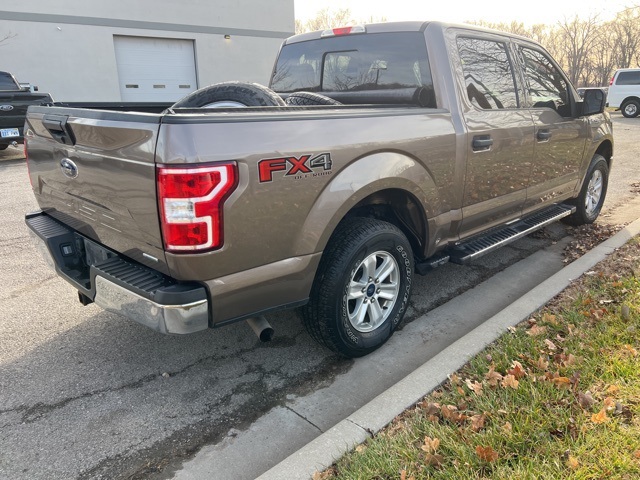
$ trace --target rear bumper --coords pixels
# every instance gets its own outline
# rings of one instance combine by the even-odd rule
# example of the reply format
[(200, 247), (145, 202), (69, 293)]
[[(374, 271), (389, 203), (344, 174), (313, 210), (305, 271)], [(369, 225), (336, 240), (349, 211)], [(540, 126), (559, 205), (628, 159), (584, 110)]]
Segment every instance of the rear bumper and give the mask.
[(26, 215), (25, 220), (35, 245), (47, 263), (64, 279), (73, 285), (83, 296), (109, 312), (117, 313), (162, 333), (173, 334), (186, 334), (209, 328), (209, 302), (206, 290), (201, 284), (193, 282), (180, 282), (147, 267), (136, 263), (83, 236), (42, 212)]

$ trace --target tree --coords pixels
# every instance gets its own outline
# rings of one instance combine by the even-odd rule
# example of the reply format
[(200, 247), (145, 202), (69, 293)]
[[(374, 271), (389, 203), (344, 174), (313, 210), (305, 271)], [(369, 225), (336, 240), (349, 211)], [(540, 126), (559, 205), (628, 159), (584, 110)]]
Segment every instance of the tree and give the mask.
[(584, 20), (576, 16), (572, 20), (565, 19), (557, 24), (561, 35), (560, 50), (564, 53), (566, 65), (570, 81), (575, 85), (584, 75), (589, 58), (598, 39), (599, 22), (596, 16), (591, 16)]
[(303, 33), (313, 31), (329, 29), (347, 25), (354, 23), (349, 8), (332, 11), (328, 8), (324, 8), (317, 12), (316, 16), (304, 23), (297, 19), (295, 23), (296, 33)]
[(634, 61), (636, 65), (640, 65), (640, 55), (638, 51), (640, 47), (640, 7), (636, 6), (623, 10), (617, 14), (614, 21), (610, 22), (612, 30), (615, 35), (615, 41), (616, 63), (619, 68), (624, 68), (631, 67)]
[(317, 12), (315, 17), (305, 22), (298, 19), (295, 20), (295, 33), (298, 34), (312, 31), (325, 30), (338, 27), (357, 24), (374, 23), (381, 23), (387, 21), (386, 17), (377, 17), (371, 16), (367, 19), (362, 19), (358, 20), (353, 18), (348, 8), (332, 11), (328, 8), (324, 8)]

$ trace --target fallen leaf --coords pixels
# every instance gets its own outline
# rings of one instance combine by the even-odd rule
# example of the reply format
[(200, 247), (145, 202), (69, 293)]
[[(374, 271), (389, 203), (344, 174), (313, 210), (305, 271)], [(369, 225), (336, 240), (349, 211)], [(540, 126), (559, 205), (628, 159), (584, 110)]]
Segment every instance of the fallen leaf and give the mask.
[(588, 391), (584, 393), (579, 392), (578, 395), (578, 402), (581, 407), (585, 410), (590, 410), (593, 405), (595, 401), (590, 393)]
[(541, 321), (544, 323), (549, 323), (553, 325), (557, 325), (558, 323), (556, 317), (556, 315), (546, 313), (542, 315)]
[(547, 328), (546, 326), (540, 326), (536, 324), (534, 324), (526, 333), (529, 335), (534, 336), (538, 336), (543, 334), (546, 332)]
[(565, 388), (569, 389), (571, 385), (571, 381), (568, 377), (564, 377), (560, 376), (558, 377), (552, 378), (551, 380), (554, 385), (559, 388)]
[(567, 461), (567, 466), (573, 470), (575, 470), (579, 467), (579, 463), (577, 459), (574, 457), (570, 455)]
[(467, 379), (465, 383), (466, 383), (467, 387), (474, 392), (477, 396), (481, 396), (483, 392), (483, 388), (481, 383)]
[(457, 374), (453, 373), (455, 374), (451, 374), (449, 378), (452, 384), (455, 385), (459, 385), (460, 383), (460, 378)]
[(440, 444), (440, 440), (437, 438), (432, 438), (428, 436), (424, 436), (424, 443), (421, 448), (421, 449), (427, 453), (435, 453), (437, 450)]
[(519, 384), (518, 380), (511, 373), (503, 378), (501, 385), (504, 388), (510, 387), (514, 389), (518, 388)]
[(638, 351), (630, 345), (626, 344), (625, 344), (623, 348), (624, 348), (624, 353), (629, 353), (634, 357), (636, 357), (638, 355)]
[(488, 462), (495, 462), (498, 458), (498, 453), (490, 446), (485, 447), (478, 445), (476, 448), (476, 453), (479, 458), (483, 461)]
[(512, 432), (512, 425), (510, 422), (506, 422), (502, 427), (502, 428), (505, 432), (510, 433)]
[(540, 356), (538, 360), (535, 364), (536, 367), (543, 371), (547, 370), (549, 363), (544, 357)]
[(547, 346), (550, 351), (555, 351), (557, 348), (555, 344), (550, 340), (549, 339), (545, 339), (544, 342)]
[(597, 424), (601, 424), (607, 422), (609, 419), (606, 413), (606, 409), (604, 407), (601, 411), (596, 414), (592, 414), (591, 418), (592, 422), (593, 422)]
[(620, 389), (618, 386), (612, 384), (606, 389), (606, 393), (613, 394), (611, 395), (618, 393)]
[(495, 387), (497, 386), (499, 382), (503, 379), (503, 376), (499, 373), (494, 370), (494, 366), (492, 365), (491, 365), (487, 374), (485, 374), (485, 378), (490, 386)]
[(635, 458), (640, 459), (640, 450), (636, 450), (633, 454)]
[(517, 328), (514, 326), (511, 326), (507, 327), (507, 330), (511, 333), (515, 333), (517, 332)]
[(464, 391), (461, 386), (460, 388), (459, 386), (455, 388), (457, 389), (456, 390), (458, 394), (463, 396), (465, 395), (465, 391)]
[(426, 415), (431, 416), (429, 415), (434, 415), (440, 412), (440, 404), (436, 403), (428, 402), (423, 408), (424, 410)]
[(526, 372), (522, 366), (518, 361), (514, 361), (512, 364), (512, 368), (506, 372), (511, 375), (512, 375), (518, 380), (526, 376)]
[(356, 446), (355, 450), (357, 453), (361, 453), (366, 450), (366, 447), (364, 445), (360, 444), (361, 445)]
[(615, 407), (616, 402), (615, 401), (612, 397), (606, 397), (603, 403), (604, 407), (607, 411), (612, 411)]
[(441, 407), (441, 413), (443, 418), (455, 423), (459, 423), (465, 420), (467, 416), (460, 413), (456, 407), (452, 405), (446, 405)]
[(485, 425), (486, 415), (484, 414), (480, 415), (475, 415), (471, 417), (470, 416), (471, 425), (471, 429), (475, 432), (477, 432), (484, 428)]
[(426, 463), (431, 466), (437, 468), (441, 467), (442, 464), (444, 460), (443, 456), (439, 454), (426, 454), (425, 459)]

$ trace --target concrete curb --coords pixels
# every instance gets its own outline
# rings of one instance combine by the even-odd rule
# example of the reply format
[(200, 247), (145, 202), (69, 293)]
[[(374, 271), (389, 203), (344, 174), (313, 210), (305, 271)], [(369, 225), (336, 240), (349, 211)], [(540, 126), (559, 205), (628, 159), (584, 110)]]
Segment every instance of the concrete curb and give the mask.
[(549, 278), (475, 329), (449, 346), (413, 372), (342, 421), (260, 476), (258, 480), (279, 480), (310, 479), (316, 471), (322, 471), (348, 451), (385, 427), (396, 417), (444, 382), (450, 374), (461, 368), (464, 364), (507, 331), (508, 327), (518, 324), (555, 297), (572, 282), (627, 242), (640, 233), (640, 218), (625, 228)]

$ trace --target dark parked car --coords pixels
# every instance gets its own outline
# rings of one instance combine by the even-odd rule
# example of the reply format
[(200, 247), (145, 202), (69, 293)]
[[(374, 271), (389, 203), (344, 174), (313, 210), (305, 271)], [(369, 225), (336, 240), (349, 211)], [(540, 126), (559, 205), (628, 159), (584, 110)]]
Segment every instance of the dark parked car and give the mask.
[(46, 93), (38, 93), (37, 88), (27, 84), (20, 84), (11, 73), (0, 71), (0, 150), (6, 149), (9, 145), (14, 144), (23, 143), (23, 128), (25, 121), (27, 109), (30, 105), (42, 105), (53, 102), (51, 96)]

